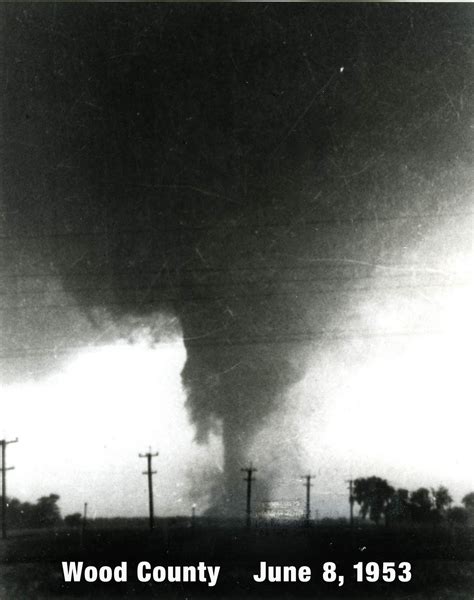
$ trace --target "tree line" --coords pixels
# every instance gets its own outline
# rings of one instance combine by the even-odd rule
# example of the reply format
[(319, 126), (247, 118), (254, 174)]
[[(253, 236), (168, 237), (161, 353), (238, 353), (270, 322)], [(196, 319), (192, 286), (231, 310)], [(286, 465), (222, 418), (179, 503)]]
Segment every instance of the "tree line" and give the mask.
[[(373, 476), (354, 480), (352, 500), (358, 504), (360, 517), (365, 520), (369, 519), (376, 524), (384, 522), (388, 525), (415, 523), (424, 524), (439, 524), (443, 522), (460, 525), (474, 524), (474, 492), (465, 495), (462, 500), (463, 506), (453, 506), (453, 500), (447, 488), (443, 486), (429, 489), (421, 487), (411, 492), (403, 488), (394, 489), (385, 479)], [(67, 526), (79, 526), (82, 520), (81, 513), (75, 513), (62, 518), (58, 504), (59, 494), (39, 497), (36, 503), (22, 502), (15, 498), (7, 499), (9, 526), (13, 528), (37, 528), (58, 526), (63, 523)]]
[(22, 502), (16, 498), (7, 499), (7, 511), (9, 528), (35, 528), (50, 527), (58, 525), (62, 522), (61, 514), (58, 505), (59, 495), (55, 494), (51, 494), (48, 496), (42, 496), (34, 503), (26, 502)]
[(445, 522), (461, 525), (465, 525), (474, 521), (474, 492), (467, 494), (462, 500), (463, 506), (453, 506), (453, 500), (447, 488), (441, 485), (437, 489), (421, 487), (413, 491), (402, 488), (395, 489), (384, 479), (374, 476), (366, 478), (359, 478), (354, 481), (353, 490), (353, 500), (360, 506), (360, 515), (364, 520), (368, 518), (377, 524), (383, 521), (387, 524), (416, 523), (433, 524)]

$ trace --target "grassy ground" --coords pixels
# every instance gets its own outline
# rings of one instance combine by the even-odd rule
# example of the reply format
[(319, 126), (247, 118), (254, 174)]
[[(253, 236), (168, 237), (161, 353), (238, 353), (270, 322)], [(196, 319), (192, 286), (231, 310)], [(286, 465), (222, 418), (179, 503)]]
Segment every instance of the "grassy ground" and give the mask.
[[(357, 528), (352, 532), (347, 527), (319, 526), (309, 529), (298, 526), (257, 528), (249, 532), (235, 525), (221, 526), (201, 522), (193, 529), (184, 521), (163, 528), (163, 523), (152, 533), (141, 527), (105, 527), (91, 524), (83, 541), (79, 531), (68, 529), (12, 532), (10, 539), (0, 545), (0, 600), (63, 598), (86, 598), (103, 599), (149, 597), (177, 599), (226, 598), (312, 598), (390, 599), (397, 600), (474, 600), (474, 531), (426, 528), (395, 530), (371, 527)], [(146, 559), (153, 565), (195, 565), (200, 561), (222, 567), (217, 585), (211, 589), (204, 583), (140, 583), (135, 576), (136, 563)], [(83, 560), (86, 564), (114, 566), (125, 560), (128, 564), (129, 580), (125, 583), (64, 583), (60, 561)], [(411, 561), (413, 577), (410, 583), (357, 583), (352, 565), (359, 561), (377, 561)], [(309, 565), (312, 570), (312, 580), (308, 583), (256, 584), (251, 576), (258, 571), (260, 561), (283, 565)], [(338, 573), (345, 576), (344, 586), (322, 581), (322, 564), (327, 561), (336, 562)]]

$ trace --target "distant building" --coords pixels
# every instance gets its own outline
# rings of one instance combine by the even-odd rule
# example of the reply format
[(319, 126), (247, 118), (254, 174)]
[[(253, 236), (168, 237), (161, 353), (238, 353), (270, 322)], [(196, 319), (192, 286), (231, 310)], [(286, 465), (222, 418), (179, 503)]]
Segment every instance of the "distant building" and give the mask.
[(273, 501), (263, 501), (260, 506), (257, 512), (257, 518), (264, 520), (293, 520), (302, 519), (304, 516), (304, 509), (301, 501), (297, 500), (277, 500)]

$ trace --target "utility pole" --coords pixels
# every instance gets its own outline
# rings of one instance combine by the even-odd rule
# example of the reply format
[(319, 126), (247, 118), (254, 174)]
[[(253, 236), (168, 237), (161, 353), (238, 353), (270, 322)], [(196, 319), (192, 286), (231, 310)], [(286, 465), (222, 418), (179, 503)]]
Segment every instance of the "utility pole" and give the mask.
[(306, 490), (306, 523), (309, 524), (311, 516), (310, 493), (310, 492), (312, 485), (310, 480), (314, 478), (314, 475), (306, 475), (301, 478), (305, 480), (304, 486), (305, 484)]
[(14, 469), (14, 467), (6, 467), (6, 446), (9, 444), (18, 442), (18, 438), (14, 439), (16, 440), (6, 441), (6, 439), (0, 440), (1, 450), (1, 456), (2, 488), (2, 503), (1, 507), (2, 523), (2, 538), (5, 539), (7, 538), (7, 532), (6, 511), (7, 507), (6, 486), (6, 471)]
[(254, 479), (252, 476), (253, 473), (257, 471), (257, 469), (252, 467), (251, 463), (250, 467), (242, 468), (241, 471), (247, 473), (247, 477), (243, 480), (247, 482), (247, 488), (246, 511), (246, 526), (250, 529), (251, 523), (251, 486)]
[(84, 535), (87, 525), (87, 514), (88, 504), (86, 501), (84, 504), (83, 516), (82, 527), (82, 531), (83, 535)]
[(80, 536), (80, 543), (81, 547), (83, 547), (85, 542), (85, 535), (87, 524), (87, 515), (88, 503), (86, 502), (84, 503), (83, 516), (81, 525)]
[(152, 531), (154, 527), (154, 516), (153, 497), (153, 493), (152, 476), (157, 472), (152, 470), (152, 458), (158, 456), (159, 452), (153, 453), (150, 451), (144, 454), (139, 454), (139, 457), (143, 458), (147, 458), (147, 470), (142, 473), (148, 476), (149, 507), (149, 527)]
[(348, 479), (349, 487), (349, 494), (350, 514), (350, 524), (351, 530), (353, 527), (353, 508), (355, 500), (353, 493), (353, 481), (351, 478), (349, 481)]

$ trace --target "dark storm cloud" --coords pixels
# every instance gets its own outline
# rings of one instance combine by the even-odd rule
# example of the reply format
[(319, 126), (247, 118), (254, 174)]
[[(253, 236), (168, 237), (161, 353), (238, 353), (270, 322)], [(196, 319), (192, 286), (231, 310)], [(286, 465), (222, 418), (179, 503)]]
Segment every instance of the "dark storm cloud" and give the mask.
[[(472, 7), (465, 5), (169, 5), (16, 4), (2, 6), (4, 17), (3, 181), (4, 255), (4, 287), (16, 309), (4, 312), (5, 354), (33, 352), (45, 345), (43, 333), (59, 321), (68, 329), (58, 337), (65, 343), (80, 336), (64, 310), (40, 312), (48, 297), (47, 277), (24, 278), (41, 272), (56, 275), (76, 307), (92, 318), (97, 307), (106, 307), (118, 322), (126, 316), (165, 312), (179, 317), (188, 355), (183, 377), (199, 438), (204, 438), (217, 418), (223, 421), (228, 475), (236, 473), (251, 435), (281, 399), (286, 388), (303, 376), (306, 358), (298, 344), (340, 324), (347, 297), (343, 288), (356, 276), (370, 277), (375, 263), (398, 259), (398, 249), (423, 235), (426, 221), (399, 217), (463, 210), (471, 144), (467, 125), (471, 103)], [(21, 308), (33, 286), (40, 309), (31, 316), (35, 328), (25, 328)]]

